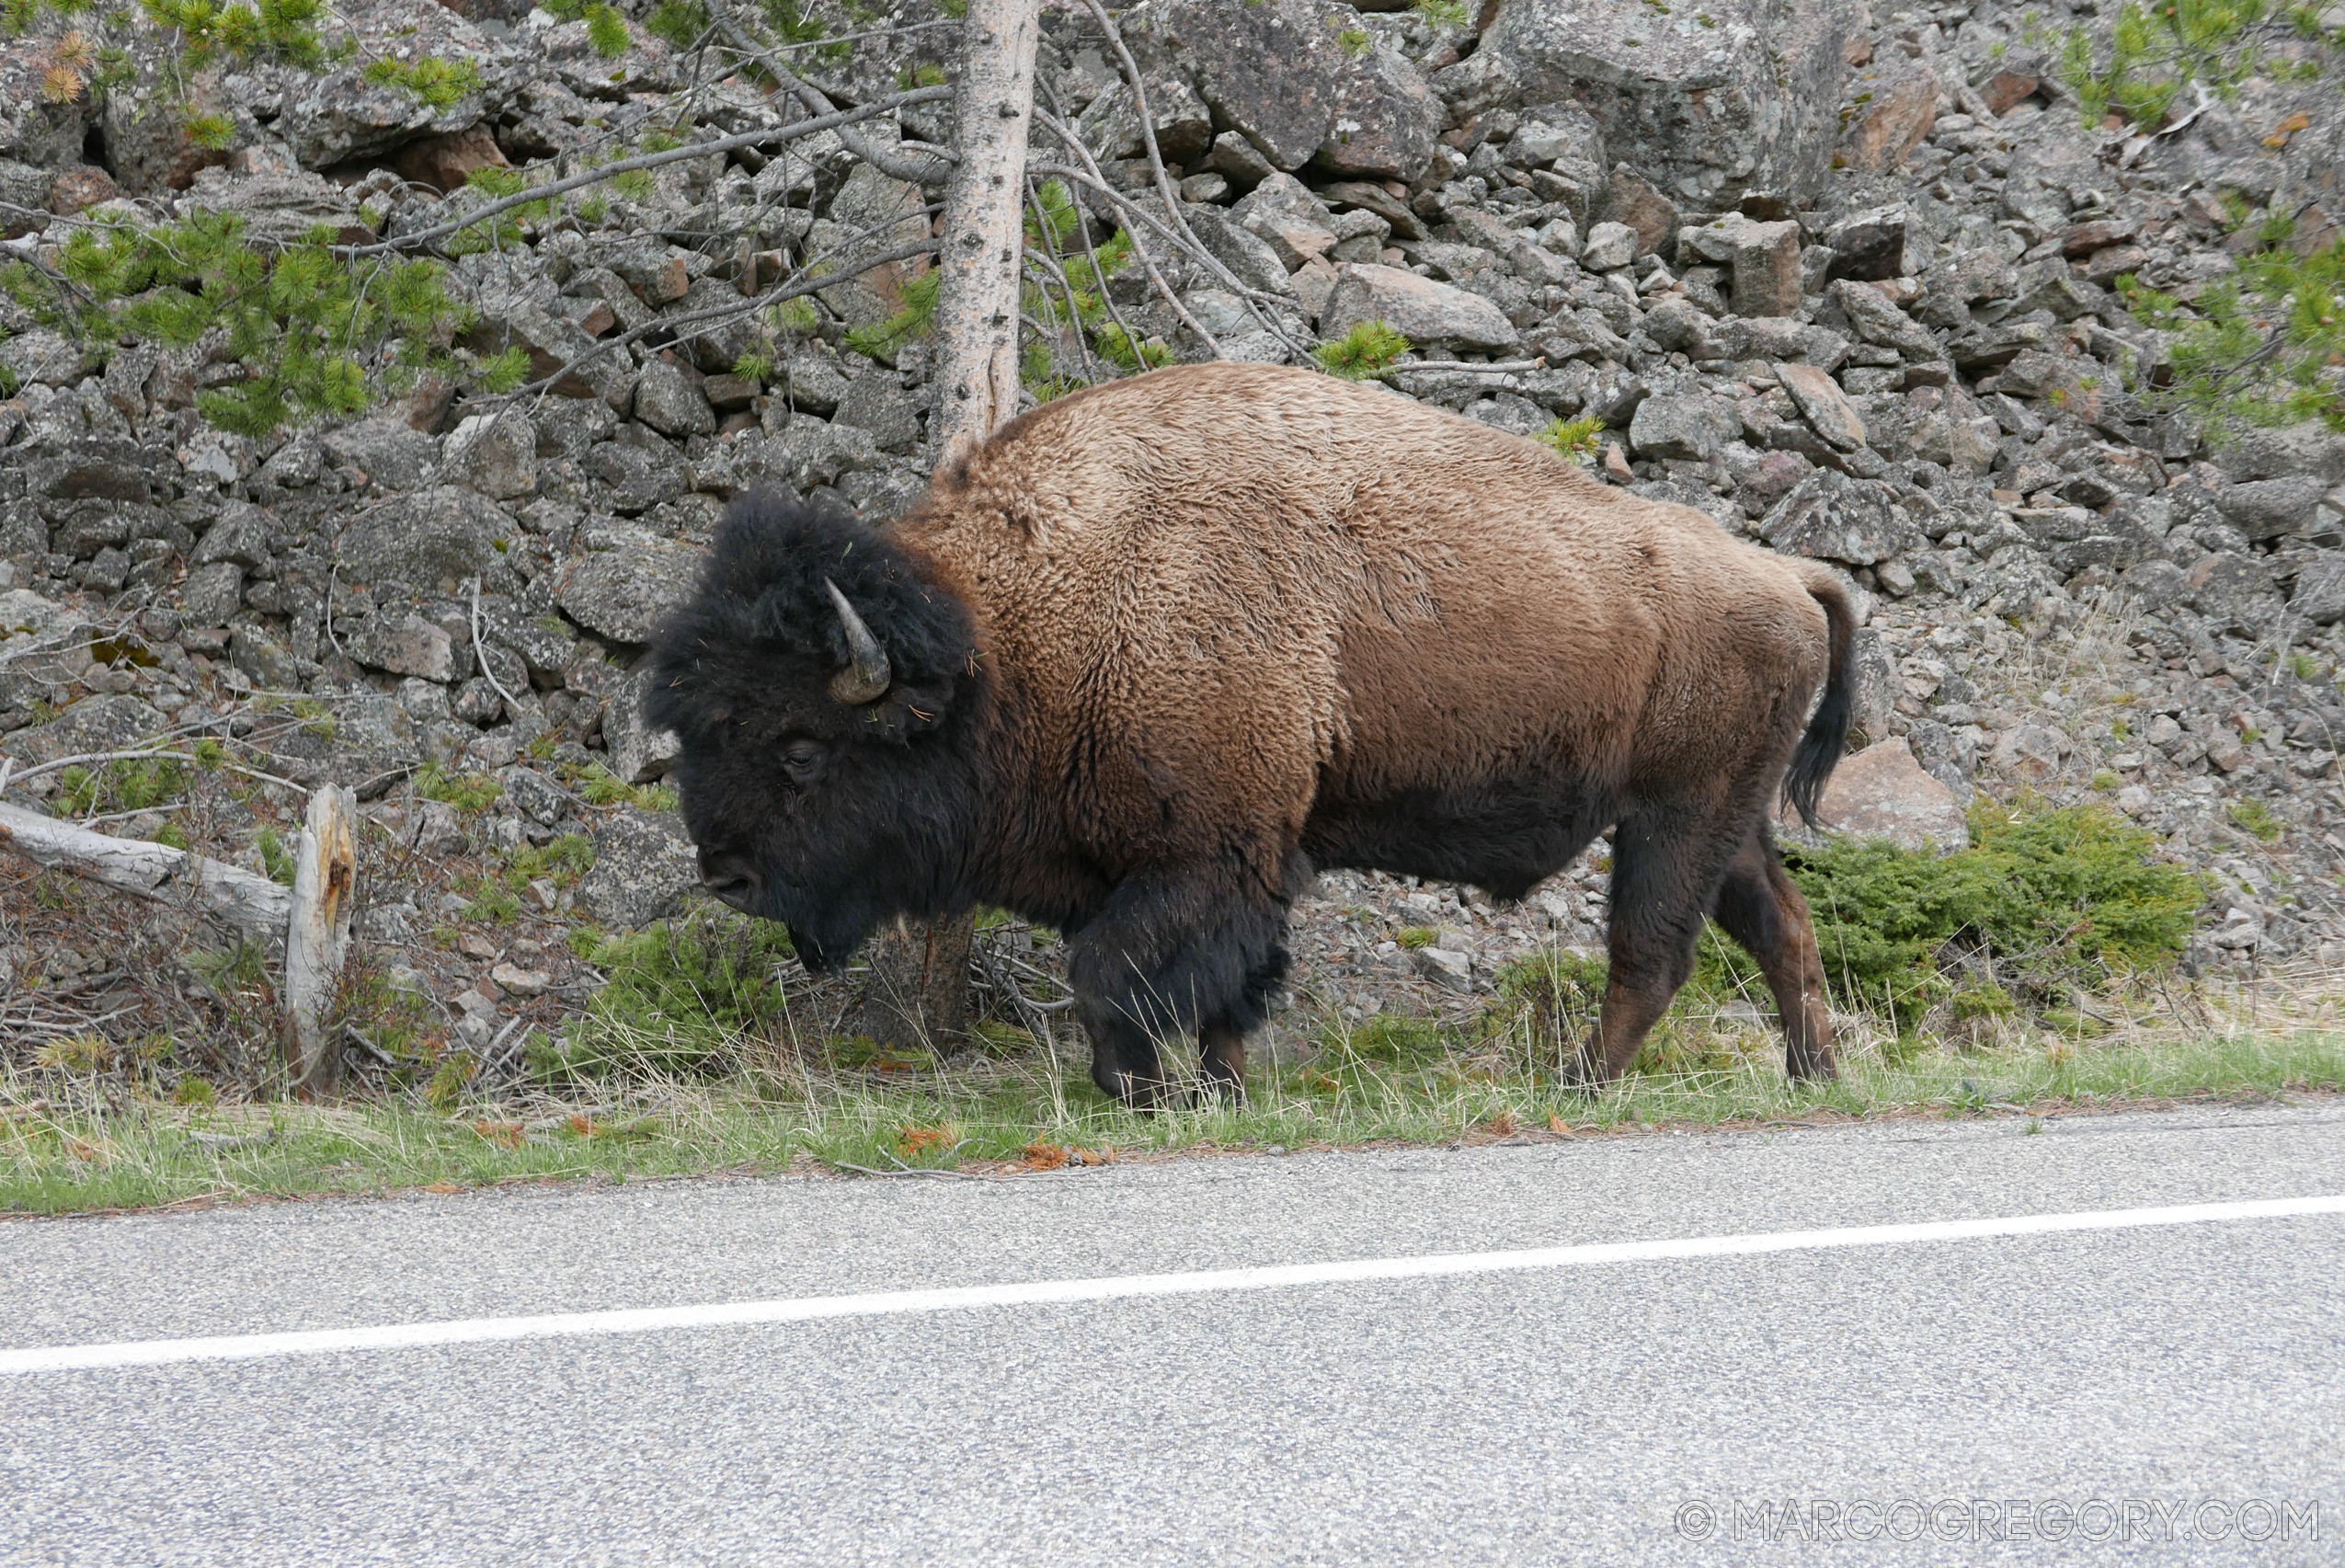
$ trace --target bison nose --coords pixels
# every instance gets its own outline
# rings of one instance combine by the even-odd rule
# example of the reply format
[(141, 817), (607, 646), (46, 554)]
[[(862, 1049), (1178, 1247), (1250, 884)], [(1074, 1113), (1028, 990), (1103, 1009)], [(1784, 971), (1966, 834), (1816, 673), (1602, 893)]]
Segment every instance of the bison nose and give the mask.
[(727, 852), (703, 850), (699, 856), (701, 882), (710, 894), (726, 904), (747, 911), (755, 900), (759, 884), (757, 874), (743, 856)]

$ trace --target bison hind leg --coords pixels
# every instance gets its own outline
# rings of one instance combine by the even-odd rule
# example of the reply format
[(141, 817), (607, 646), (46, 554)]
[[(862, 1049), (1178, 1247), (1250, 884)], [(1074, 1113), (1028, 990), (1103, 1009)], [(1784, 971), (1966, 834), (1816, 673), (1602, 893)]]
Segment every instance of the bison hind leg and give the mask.
[(1070, 957), (1078, 1015), (1093, 1045), (1093, 1082), (1128, 1104), (1151, 1105), (1161, 1102), (1169, 1087), (1161, 1047), (1174, 1036), (1195, 1036), (1200, 1045), (1200, 1086), (1206, 1093), (1243, 1098), (1244, 1036), (1262, 1023), (1288, 961), (1284, 941), (1289, 894), (1252, 896), (1200, 879), (1158, 875), (1127, 881), (1074, 938)]
[(1785, 1038), (1787, 1074), (1797, 1080), (1831, 1080), (1837, 1076), (1825, 997), (1825, 977), (1808, 905), (1785, 869), (1762, 820), (1729, 866), (1713, 910), (1718, 923), (1756, 960), (1775, 1001)]

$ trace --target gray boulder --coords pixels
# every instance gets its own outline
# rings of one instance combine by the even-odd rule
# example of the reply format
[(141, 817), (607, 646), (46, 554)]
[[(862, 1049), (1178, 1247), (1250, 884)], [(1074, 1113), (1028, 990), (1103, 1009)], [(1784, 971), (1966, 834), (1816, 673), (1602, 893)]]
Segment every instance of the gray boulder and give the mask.
[(0, 341), (0, 369), (12, 373), (18, 384), (73, 386), (99, 367), (86, 345), (48, 327), (28, 326)]
[(1369, 264), (1344, 264), (1321, 312), (1320, 326), (1324, 338), (1339, 338), (1359, 322), (1383, 321), (1422, 349), (1488, 351), (1513, 349), (1520, 335), (1501, 309), (1479, 295), (1394, 268)]
[(337, 637), (349, 657), (364, 666), (442, 685), (461, 680), (470, 670), (469, 643), (462, 643), (447, 627), (415, 614), (369, 617), (339, 627)]
[(1651, 395), (1638, 406), (1630, 427), (1630, 441), (1641, 456), (1654, 459), (1676, 459), (1706, 462), (1739, 435), (1740, 424), (1731, 406), (1703, 392)]
[(2255, 481), (2301, 475), (2316, 475), (2333, 483), (2345, 478), (2345, 436), (2315, 420), (2274, 429), (2248, 430), (2215, 454), (2214, 464), (2236, 481)]
[[(358, 47), (357, 57), (345, 66), (317, 73), (286, 72), (282, 107), (273, 128), (302, 168), (319, 169), (354, 158), (387, 153), (422, 135), (460, 132), (501, 111), (527, 73), (510, 44), (495, 43), (456, 12), (431, 0), (376, 0), (337, 13)], [(466, 61), (479, 73), (477, 89), (444, 108), (434, 108), (400, 86), (371, 80), (365, 63), (379, 57), (410, 61), (425, 56)]]
[(1909, 213), (1903, 204), (1892, 204), (1854, 212), (1837, 221), (1827, 230), (1823, 243), (1834, 252), (1830, 269), (1832, 277), (1866, 280), (1884, 280), (1899, 276), (1905, 268)]
[[(1213, 141), (1212, 116), (1186, 73), (1162, 68), (1142, 73), (1152, 129), (1161, 156), (1172, 167), (1201, 159)], [(1119, 79), (1095, 98), (1077, 121), (1088, 144), (1101, 149), (1109, 159), (1123, 160), (1145, 157), (1146, 147), (1129, 84)]]
[[(195, 173), (192, 183), (177, 201), (183, 215), (198, 210), (234, 214), (243, 222), (247, 236), (257, 242), (291, 243), (318, 224), (338, 232), (360, 225), (359, 210), (351, 195), (331, 181), (306, 170), (267, 169), (248, 174), (233, 174), (226, 168), (202, 167)], [(167, 120), (172, 117), (155, 115), (148, 118)]]
[(386, 416), (358, 422), (324, 434), (319, 442), (327, 461), (349, 475), (363, 474), (378, 492), (417, 489), (440, 459), (440, 441), (412, 428), (402, 418)]
[(727, 498), (754, 488), (779, 489), (790, 486), (792, 467), (783, 441), (749, 431), (716, 444), (713, 451), (687, 465), (691, 489)]
[(812, 418), (793, 418), (778, 439), (767, 441), (768, 461), (778, 464), (789, 484), (801, 490), (836, 483), (848, 473), (884, 469), (888, 464), (869, 431), (854, 426)]
[(1908, 361), (1925, 362), (1944, 359), (1945, 351), (1927, 329), (1919, 325), (1882, 293), (1869, 284), (1844, 280), (1832, 285), (1832, 295), (1859, 334), (1864, 340), (1897, 349)]
[(1244, 226), (1233, 209), (1226, 210), (1207, 205), (1188, 208), (1186, 214), (1188, 223), (1207, 250), (1246, 287), (1264, 292), (1291, 293), (1287, 269), (1271, 243)]
[(231, 644), (231, 664), (264, 691), (279, 692), (298, 692), (302, 687), (303, 673), (300, 663), (285, 646), (252, 624), (235, 627)]
[(1640, 248), (1638, 231), (1624, 223), (1600, 222), (1591, 226), (1582, 247), (1581, 264), (1590, 271), (1607, 272), (1626, 267), (1634, 259)]
[(223, 506), (220, 516), (201, 537), (189, 560), (200, 567), (226, 560), (250, 572), (269, 563), (270, 517), (261, 509), (249, 503), (230, 501)]
[(125, 693), (86, 697), (50, 723), (15, 732), (7, 738), (7, 750), (19, 770), (58, 761), (65, 757), (125, 750), (167, 727), (163, 715), (142, 700)]
[(497, 500), (515, 499), (533, 494), (537, 482), (536, 432), (526, 416), (516, 408), (499, 414), (473, 416), (463, 419), (448, 440), (443, 476)]
[(577, 554), (557, 569), (555, 586), (555, 601), (570, 618), (598, 634), (622, 643), (648, 643), (668, 612), (689, 593), (698, 578), (702, 558), (698, 549), (637, 528), (611, 532), (611, 547)]
[(2315, 475), (2302, 474), (2288, 477), (2257, 480), (2234, 485), (2216, 493), (2215, 503), (2222, 515), (2254, 541), (2264, 541), (2307, 530), (2314, 521), (2316, 510), (2330, 486), (2327, 480)]
[(2277, 624), (2283, 611), (2268, 568), (2259, 558), (2221, 551), (2204, 557), (2185, 573), (2187, 599), (2208, 621), (2251, 636), (2262, 636)]
[(1344, 100), (1350, 63), (1336, 41), (1333, 29), (1319, 9), (1298, 0), (1260, 0), (1240, 6), (1210, 0), (1164, 0), (1147, 25), (1146, 35), (1195, 82), (1199, 95), (1212, 110), (1214, 125), (1241, 133), (1275, 168), (1292, 171), (1310, 160), (1332, 135), (1339, 104)]
[(1796, 361), (1829, 373), (1837, 369), (1849, 351), (1848, 339), (1831, 329), (1787, 317), (1731, 317), (1719, 322), (1717, 335), (1720, 350), (1728, 358), (1737, 360)]
[(504, 791), (503, 798), (543, 827), (554, 827), (565, 819), (579, 803), (576, 797), (540, 772), (526, 766), (510, 766), (500, 771), (497, 776)]
[(653, 727), (645, 714), (644, 700), (649, 677), (647, 669), (632, 674), (611, 694), (604, 711), (602, 730), (609, 754), (611, 772), (629, 784), (646, 784), (666, 773), (681, 749), (675, 732)]
[(1312, 160), (1313, 166), (1338, 177), (1416, 182), (1429, 166), (1444, 123), (1444, 109), (1415, 64), (1388, 45), (1379, 45), (1350, 63), (1339, 84), (1333, 126)]
[(631, 441), (603, 441), (591, 448), (584, 464), (587, 472), (611, 487), (610, 508), (620, 515), (636, 515), (680, 498), (686, 492), (690, 478), (682, 458), (663, 441), (652, 441), (640, 444)]
[(536, 301), (515, 301), (484, 313), (464, 339), (466, 346), (483, 354), (497, 354), (511, 348), (520, 348), (530, 357), (529, 374), (532, 381), (558, 376), (550, 389), (557, 397), (599, 398), (615, 412), (624, 413), (630, 406), (635, 372), (632, 361), (623, 352), (611, 351), (576, 320)]
[(336, 556), (343, 580), (362, 583), (388, 579), (429, 586), (488, 575), (504, 564), (498, 546), (514, 529), (509, 520), (479, 493), (449, 485), (408, 496), (402, 496), (360, 515), (336, 543)]
[(1780, 362), (1775, 367), (1779, 381), (1816, 433), (1838, 450), (1850, 452), (1866, 444), (1868, 432), (1862, 418), (1841, 387), (1825, 372), (1811, 365)]
[(661, 434), (679, 439), (715, 432), (717, 423), (715, 415), (696, 377), (664, 354), (646, 361), (635, 384), (633, 406), (635, 417)]
[(1822, 182), (1836, 137), (1844, 49), (1858, 9), (1847, 0), (1788, 8), (1755, 0), (1630, 14), (1605, 0), (1517, 0), (1503, 7), (1470, 61), (1487, 76), (1513, 73), (1520, 97), (1533, 102), (1576, 100), (1593, 113), (1613, 158), (1626, 162), (1676, 197), (1716, 212), (1752, 191), (1805, 194)]
[(1811, 832), (1787, 811), (1781, 836), (1808, 844), (1837, 835), (1862, 841), (1887, 841), (1906, 851), (1947, 853), (1968, 848), (1970, 841), (1965, 812), (1946, 784), (1924, 770), (1905, 738), (1891, 737), (1839, 761), (1818, 805), (1824, 832)]
[(578, 884), (576, 898), (578, 908), (599, 925), (616, 930), (635, 929), (669, 914), (698, 882), (697, 858), (675, 816), (623, 807), (591, 832), (596, 863)]
[(45, 437), (33, 447), (11, 454), (33, 494), (55, 499), (94, 499), (134, 504), (169, 498), (171, 477), (166, 467), (177, 465), (164, 449), (150, 449), (125, 436), (92, 432), (63, 441)]
[(1786, 317), (1798, 310), (1801, 301), (1802, 271), (1799, 225), (1792, 222), (1757, 222), (1734, 212), (1708, 224), (1682, 229), (1678, 235), (1678, 260), (1682, 267), (1697, 258), (1728, 265), (1733, 269), (1733, 310), (1737, 315), (1769, 318)]
[(1789, 553), (1855, 566), (1874, 564), (1922, 546), (1925, 538), (1903, 509), (1894, 504), (1894, 490), (1885, 483), (1854, 478), (1835, 469), (1820, 468), (1805, 477), (1768, 512), (1762, 525), (1762, 536), (1769, 545)]
[(81, 163), (88, 128), (89, 106), (86, 97), (77, 92), (58, 102), (59, 96), (46, 89), (51, 60), (52, 40), (37, 36), (15, 36), (0, 46), (0, 157), (50, 169)]
[(216, 627), (224, 625), (242, 605), (244, 580), (243, 568), (231, 562), (219, 562), (193, 568), (180, 587), (179, 608), (184, 624), (192, 627)]
[(2289, 603), (2291, 612), (2310, 624), (2328, 625), (2345, 618), (2345, 553), (2325, 552), (2298, 569)]
[(909, 455), (919, 443), (921, 430), (916, 400), (891, 373), (875, 370), (854, 379), (837, 406), (833, 424), (867, 431), (880, 451)]

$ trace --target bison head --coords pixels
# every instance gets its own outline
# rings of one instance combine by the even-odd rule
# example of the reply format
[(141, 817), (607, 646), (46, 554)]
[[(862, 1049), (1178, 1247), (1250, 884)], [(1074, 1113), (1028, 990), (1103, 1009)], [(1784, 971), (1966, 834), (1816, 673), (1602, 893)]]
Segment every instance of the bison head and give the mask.
[(816, 969), (842, 963), (875, 924), (898, 913), (949, 913), (968, 902), (961, 883), (984, 797), (976, 737), (985, 688), (969, 612), (927, 563), (873, 529), (770, 497), (746, 497), (726, 513), (696, 593), (669, 618), (653, 647), (647, 715), (681, 738), (675, 778), (705, 887), (735, 909), (786, 923), (802, 959)]

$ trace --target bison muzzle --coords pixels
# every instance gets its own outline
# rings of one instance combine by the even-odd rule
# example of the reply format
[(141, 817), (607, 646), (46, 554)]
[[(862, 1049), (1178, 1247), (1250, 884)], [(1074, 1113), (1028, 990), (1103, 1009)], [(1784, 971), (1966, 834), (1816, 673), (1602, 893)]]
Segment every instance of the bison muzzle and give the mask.
[(1356, 867), (1472, 884), (1516, 899), (1612, 829), (1607, 992), (1579, 1066), (1590, 1083), (1620, 1073), (1688, 973), (1706, 916), (1756, 958), (1777, 1001), (1792, 1076), (1834, 1074), (1823, 972), (1807, 908), (1772, 848), (1768, 824), (1779, 794), (1809, 818), (1848, 729), (1853, 620), (1832, 574), (1731, 539), (1703, 514), (1607, 487), (1539, 446), (1383, 391), (1295, 370), (1211, 364), (1165, 370), (1066, 396), (1024, 415), (944, 474), (908, 515), (877, 531), (776, 499), (745, 498), (724, 520), (702, 583), (656, 643), (648, 711), (681, 740), (675, 778), (707, 888), (739, 910), (784, 921), (809, 967), (836, 967), (884, 921), (996, 905), (1063, 931), (1098, 1085), (1136, 1104), (1166, 1093), (1161, 1044), (1194, 1035), (1206, 1084), (1241, 1090), (1245, 1044), (1286, 971), (1288, 909), (1318, 868)]

